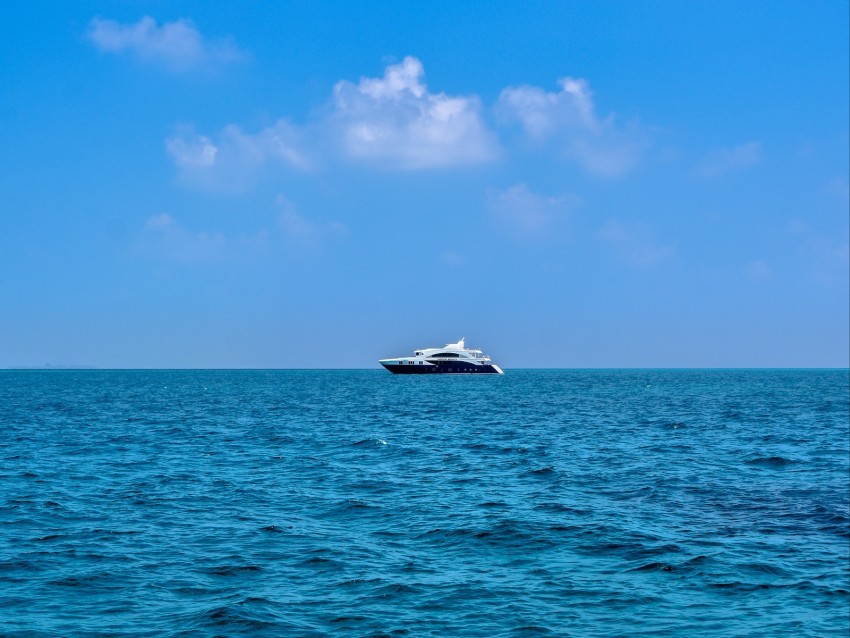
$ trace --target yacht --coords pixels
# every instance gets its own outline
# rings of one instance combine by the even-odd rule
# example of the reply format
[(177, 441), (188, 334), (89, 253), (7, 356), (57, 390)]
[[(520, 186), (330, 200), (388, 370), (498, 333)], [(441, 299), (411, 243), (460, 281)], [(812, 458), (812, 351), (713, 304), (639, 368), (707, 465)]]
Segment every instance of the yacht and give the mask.
[(456, 343), (450, 343), (441, 348), (428, 348), (415, 351), (413, 356), (386, 359), (382, 359), (378, 362), (393, 374), (432, 374), (449, 373), (456, 374), (460, 373), (475, 374), (485, 373), (494, 374), (505, 374), (498, 365), (492, 363), (490, 357), (483, 354), (481, 350), (466, 348), (463, 338)]

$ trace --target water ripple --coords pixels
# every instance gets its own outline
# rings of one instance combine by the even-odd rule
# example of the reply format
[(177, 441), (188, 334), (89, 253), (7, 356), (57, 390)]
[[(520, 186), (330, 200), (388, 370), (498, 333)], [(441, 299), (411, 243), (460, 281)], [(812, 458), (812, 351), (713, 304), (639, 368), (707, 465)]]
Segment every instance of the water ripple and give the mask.
[(846, 371), (551, 371), (512, 371), (500, 378), (408, 378), (367, 371), (0, 371), (0, 635), (512, 636), (701, 635), (845, 635), (850, 604), (850, 513), (848, 509), (848, 375)]

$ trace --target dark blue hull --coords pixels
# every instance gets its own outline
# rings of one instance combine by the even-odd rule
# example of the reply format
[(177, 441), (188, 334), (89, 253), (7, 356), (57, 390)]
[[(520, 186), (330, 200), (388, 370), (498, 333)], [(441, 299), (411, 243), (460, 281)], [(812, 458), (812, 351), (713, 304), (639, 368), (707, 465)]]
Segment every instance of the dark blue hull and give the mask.
[(411, 365), (399, 364), (381, 364), (393, 374), (499, 374), (499, 370), (492, 365), (478, 365), (462, 362), (439, 362), (431, 365), (421, 365), (415, 364)]

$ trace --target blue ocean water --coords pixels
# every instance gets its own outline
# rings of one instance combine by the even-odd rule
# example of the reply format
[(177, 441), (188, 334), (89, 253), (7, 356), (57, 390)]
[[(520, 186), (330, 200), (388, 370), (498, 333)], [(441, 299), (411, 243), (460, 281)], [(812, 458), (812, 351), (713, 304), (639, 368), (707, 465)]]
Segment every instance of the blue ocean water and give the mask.
[(846, 636), (850, 627), (849, 427), (848, 371), (649, 371), (509, 370), (505, 376), (398, 376), (375, 371), (0, 371), (0, 635), (550, 636), (670, 635), (733, 636)]

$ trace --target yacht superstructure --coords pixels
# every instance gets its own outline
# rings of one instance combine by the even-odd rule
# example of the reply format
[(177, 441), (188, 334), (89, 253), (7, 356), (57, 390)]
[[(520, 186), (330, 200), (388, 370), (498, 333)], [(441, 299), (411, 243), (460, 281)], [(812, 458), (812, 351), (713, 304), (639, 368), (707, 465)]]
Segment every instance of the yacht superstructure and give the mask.
[(490, 357), (483, 354), (482, 350), (466, 348), (464, 338), (455, 343), (450, 343), (441, 348), (428, 348), (415, 351), (413, 356), (383, 359), (378, 362), (393, 374), (433, 374), (437, 373), (466, 374), (479, 374), (483, 373), (498, 374), (505, 374), (498, 365), (492, 363)]

